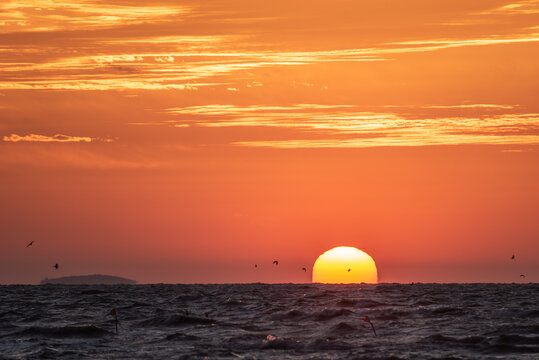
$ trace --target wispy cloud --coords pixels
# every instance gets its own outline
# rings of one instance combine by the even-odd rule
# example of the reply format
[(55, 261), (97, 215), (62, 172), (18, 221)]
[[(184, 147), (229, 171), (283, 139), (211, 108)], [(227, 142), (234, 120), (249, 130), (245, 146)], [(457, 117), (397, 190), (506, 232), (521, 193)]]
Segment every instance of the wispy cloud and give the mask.
[(176, 6), (126, 5), (85, 0), (63, 0), (59, 1), (43, 0), (16, 1), (10, 0), (4, 0), (0, 5), (0, 32), (17, 31), (49, 31), (65, 29), (84, 29), (113, 27), (119, 25), (139, 24), (165, 20), (174, 15), (187, 12), (187, 7)]
[(394, 134), (388, 137), (365, 138), (343, 139), (333, 139), (311, 140), (302, 139), (294, 140), (274, 140), (234, 142), (233, 145), (255, 147), (265, 147), (289, 149), (296, 148), (367, 148), (376, 147), (415, 146), (454, 145), (476, 144), (491, 145), (500, 145), (539, 144), (539, 136), (533, 136), (526, 140), (519, 136), (504, 136), (504, 137), (484, 135), (448, 136), (432, 136), (426, 137), (422, 134), (416, 134), (396, 135)]
[(10, 134), (12, 135), (2, 137), (4, 142), (44, 142), (48, 143), (52, 142), (67, 143), (72, 142), (70, 143), (85, 142), (89, 143), (98, 139), (88, 137), (72, 136), (60, 134), (57, 134), (53, 136), (48, 136), (44, 135), (34, 134), (25, 135), (21, 136), (16, 134)]
[(489, 104), (488, 104), (462, 104), (458, 105), (430, 105), (424, 106), (422, 107), (433, 109), (514, 109), (514, 105)]
[[(0, 46), (0, 89), (9, 90), (110, 90), (138, 89), (145, 90), (194, 90), (200, 87), (227, 84), (227, 88), (238, 88), (238, 81), (246, 81), (249, 73), (259, 68), (300, 66), (328, 63), (366, 63), (393, 60), (401, 55), (455, 48), (532, 43), (539, 41), (539, 35), (532, 25), (497, 31), (494, 26), (479, 35), (454, 34), (450, 36), (425, 36), (425, 31), (406, 37), (404, 42), (397, 34), (390, 34), (375, 41), (344, 41), (322, 47), (308, 43), (301, 47), (288, 45), (279, 37), (267, 36), (254, 25), (267, 18), (278, 23), (287, 19), (264, 13), (237, 13), (215, 9), (210, 5), (192, 3), (188, 7), (165, 2), (154, 5), (137, 2), (82, 0), (33, 0), (25, 1), (5, 0), (0, 3), (0, 33), (3, 37)], [(537, 12), (539, 8), (537, 0), (514, 1), (496, 9), (485, 10), (482, 17), (489, 18), (488, 12)], [(363, 28), (351, 29), (354, 39), (366, 38)], [(261, 83), (254, 81), (244, 85), (248, 88), (256, 88)], [(312, 24), (308, 18), (303, 30), (312, 29)], [(273, 34), (274, 28), (268, 27), (268, 34)], [(297, 26), (302, 24), (299, 18)]]
[(539, 0), (520, 0), (489, 10), (481, 12), (481, 14), (489, 15), (490, 14), (520, 15), (537, 14), (539, 13)]
[(353, 105), (335, 105), (313, 104), (298, 104), (290, 106), (280, 106), (258, 105), (240, 106), (228, 104), (209, 104), (211, 105), (206, 105), (182, 107), (170, 108), (165, 111), (171, 114), (204, 115), (218, 116), (225, 115), (240, 115), (248, 113), (266, 113), (270, 111), (294, 112), (295, 114), (299, 110), (341, 109), (345, 108), (354, 107)]
[(400, 45), (407, 46), (400, 49), (392, 48), (379, 50), (383, 53), (402, 53), (432, 51), (451, 48), (475, 46), (500, 45), (521, 43), (538, 42), (539, 40), (539, 33), (531, 33), (529, 34), (524, 34), (507, 36), (493, 35), (489, 37), (470, 39), (437, 39), (419, 40), (402, 42), (388, 43), (388, 45)]
[[(194, 42), (189, 45), (191, 49), (180, 52), (143, 52), (120, 54), (81, 56), (54, 59), (44, 62), (38, 60), (21, 62), (3, 62), (0, 72), (5, 77), (0, 83), (0, 89), (57, 89), (76, 90), (160, 89), (194, 89), (197, 85), (189, 83), (216, 83), (206, 79), (231, 75), (236, 72), (247, 71), (262, 67), (281, 66), (296, 66), (328, 62), (368, 62), (389, 60), (394, 56), (401, 54), (433, 51), (451, 48), (538, 42), (539, 34), (534, 33), (508, 37), (494, 37), (474, 39), (433, 39), (383, 44), (381, 47), (322, 51), (286, 52), (264, 51), (222, 51), (216, 38), (214, 51), (201, 51)], [(207, 49), (210, 42), (202, 41), (200, 45)], [(88, 79), (92, 73), (92, 80)]]
[(81, 90), (90, 91), (121, 90), (133, 89), (144, 90), (188, 90), (192, 91), (197, 90), (202, 86), (212, 86), (221, 84), (187, 83), (169, 83), (164, 80), (159, 80), (153, 79), (145, 81), (126, 78), (128, 79), (117, 79), (113, 80), (109, 79), (95, 80), (71, 80), (59, 79), (55, 81), (38, 80), (15, 84), (10, 83), (4, 84), (0, 84), (0, 88), (7, 90), (12, 90), (16, 89), (21, 90)]
[[(289, 136), (299, 136), (304, 139), (240, 141), (234, 144), (247, 146), (294, 147), (343, 147), (406, 146), (464, 144), (534, 144), (539, 142), (539, 113), (492, 113), (451, 116), (436, 114), (435, 109), (457, 109), (461, 111), (484, 109), (502, 111), (511, 110), (510, 106), (491, 104), (478, 104), (435, 106), (426, 106), (421, 109), (432, 109), (428, 117), (423, 114), (404, 114), (396, 112), (367, 112), (356, 106), (347, 105), (300, 104), (289, 106), (264, 106), (260, 105), (244, 106), (224, 105), (220, 104), (168, 109), (168, 113), (182, 118), (169, 123), (173, 125), (189, 125), (203, 127), (275, 127), (296, 130)], [(305, 139), (307, 134), (316, 134), (318, 139)]]
[[(0, 81), (0, 89), (75, 89), (88, 90), (149, 89), (192, 89), (199, 86), (188, 82), (205, 83), (205, 79), (230, 75), (235, 72), (252, 70), (260, 67), (302, 65), (311, 63), (337, 61), (343, 62), (376, 61), (384, 60), (364, 50), (345, 50), (341, 51), (287, 53), (269, 52), (199, 52), (137, 53), (118, 55), (106, 55), (63, 58), (42, 63), (29, 62), (5, 63), (0, 71), (8, 80)], [(259, 82), (253, 82), (246, 87), (262, 86)], [(90, 73), (99, 75), (90, 80), (88, 78)]]

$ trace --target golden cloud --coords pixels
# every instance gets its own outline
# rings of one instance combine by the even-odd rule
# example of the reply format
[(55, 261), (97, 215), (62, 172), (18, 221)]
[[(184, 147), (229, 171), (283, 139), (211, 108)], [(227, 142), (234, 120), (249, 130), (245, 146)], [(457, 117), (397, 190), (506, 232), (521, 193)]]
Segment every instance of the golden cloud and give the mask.
[(96, 139), (89, 137), (82, 137), (65, 135), (61, 134), (57, 134), (53, 136), (50, 136), (34, 134), (25, 135), (21, 136), (16, 134), (12, 134), (9, 136), (4, 136), (2, 141), (9, 142), (44, 142), (48, 143), (53, 142), (65, 143), (72, 142), (91, 142)]

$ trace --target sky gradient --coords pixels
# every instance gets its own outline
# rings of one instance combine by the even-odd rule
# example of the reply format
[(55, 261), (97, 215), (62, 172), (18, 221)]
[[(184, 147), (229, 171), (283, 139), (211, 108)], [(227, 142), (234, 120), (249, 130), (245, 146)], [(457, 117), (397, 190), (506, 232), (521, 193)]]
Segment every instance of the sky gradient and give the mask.
[(539, 264), (539, 0), (455, 1), (227, 1), (41, 0), (0, 2), (0, 283), (36, 283), (45, 277), (101, 273), (128, 277), (143, 282), (310, 282), (310, 269), (319, 255), (334, 246), (355, 246), (374, 258), (381, 282), (538, 282)]

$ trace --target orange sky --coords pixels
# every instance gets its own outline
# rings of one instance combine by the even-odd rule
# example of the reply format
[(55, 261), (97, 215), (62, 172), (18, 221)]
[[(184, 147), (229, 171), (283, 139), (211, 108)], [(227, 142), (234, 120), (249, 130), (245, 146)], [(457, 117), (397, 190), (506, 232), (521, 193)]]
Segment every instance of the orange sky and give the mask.
[[(311, 267), (319, 254), (337, 245), (355, 246), (369, 253), (376, 262), (382, 282), (504, 282), (539, 279), (539, 0), (471, 1), (211, 1), (59, 0), (1, 1), (0, 7), (0, 283), (35, 283), (47, 276), (103, 273), (129, 277), (144, 282), (308, 282), (311, 276), (300, 268)], [(271, 260), (279, 259), (279, 267), (271, 267)], [(51, 268), (58, 261), (61, 270)]]

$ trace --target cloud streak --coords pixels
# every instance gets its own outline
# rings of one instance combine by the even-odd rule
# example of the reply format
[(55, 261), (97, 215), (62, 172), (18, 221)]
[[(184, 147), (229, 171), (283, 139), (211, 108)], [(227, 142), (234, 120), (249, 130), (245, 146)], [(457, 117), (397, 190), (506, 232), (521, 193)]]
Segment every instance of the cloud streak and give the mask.
[(0, 5), (0, 23), (4, 30), (0, 32), (15, 31), (52, 31), (64, 29), (80, 29), (107, 28), (115, 26), (157, 22), (188, 11), (187, 7), (171, 6), (125, 5), (84, 0), (75, 1), (71, 0), (56, 1), (46, 0), (32, 0), (23, 2), (19, 1), (5, 0)]
[[(177, 116), (183, 119), (170, 122), (173, 126), (184, 125), (216, 128), (237, 127), (271, 127), (296, 130), (288, 136), (295, 136), (303, 139), (276, 140), (238, 141), (233, 144), (244, 146), (258, 146), (288, 148), (301, 147), (355, 147), (449, 145), (460, 144), (539, 144), (539, 113), (503, 113), (513, 108), (505, 105), (487, 104), (477, 104), (434, 106), (425, 106), (417, 110), (431, 110), (430, 115), (393, 112), (374, 112), (362, 111), (361, 107), (346, 105), (301, 104), (290, 106), (238, 106), (217, 104), (168, 109), (169, 114)], [(439, 108), (457, 111), (474, 111), (486, 109), (487, 113), (481, 114), (440, 115), (436, 112)], [(317, 139), (307, 139), (310, 134), (317, 134)], [(497, 114), (493, 110), (501, 112)]]
[[(0, 73), (8, 80), (0, 81), (0, 89), (53, 89), (76, 90), (167, 89), (187, 89), (197, 87), (196, 83), (213, 83), (207, 79), (218, 77), (230, 76), (234, 73), (263, 67), (286, 66), (296, 66), (328, 62), (363, 62), (386, 61), (397, 55), (422, 52), (430, 52), (445, 49), (475, 46), (500, 45), (539, 42), (539, 32), (511, 37), (497, 37), (463, 40), (456, 39), (448, 40), (441, 39), (425, 40), (384, 44), (383, 47), (304, 52), (244, 51), (239, 52), (214, 50), (210, 52), (201, 51), (193, 44), (191, 50), (180, 52), (146, 53), (142, 52), (117, 55), (101, 55), (61, 58), (42, 63), (30, 62), (4, 63)], [(204, 49), (208, 46), (208, 42), (202, 41)], [(91, 73), (93, 79), (87, 80)]]
[(50, 143), (54, 142), (59, 143), (88, 143), (96, 140), (95, 138), (87, 137), (72, 136), (60, 134), (57, 134), (53, 136), (50, 136), (35, 134), (24, 135), (22, 136), (15, 134), (10, 134), (12, 135), (2, 137), (4, 142), (15, 142), (13, 143), (22, 142), (37, 142)]
[(521, 0), (489, 10), (481, 12), (481, 14), (486, 15), (494, 14), (515, 15), (531, 15), (539, 13), (539, 0)]
[[(424, 38), (417, 34), (405, 41), (395, 41), (395, 34), (382, 38), (375, 42), (345, 42), (322, 49), (315, 44), (298, 47), (284, 46), (280, 38), (262, 36), (248, 20), (260, 21), (262, 15), (276, 23), (285, 21), (286, 17), (273, 17), (269, 14), (244, 14), (209, 10), (201, 5), (192, 4), (185, 6), (164, 3), (158, 6), (142, 5), (136, 2), (79, 1), (67, 0), (59, 1), (37, 0), (24, 2), (8, 0), (0, 4), (0, 28), (3, 33), (0, 49), (0, 90), (119, 90), (130, 89), (153, 90), (191, 90), (205, 85), (234, 84), (252, 71), (260, 68), (300, 66), (329, 63), (366, 63), (393, 60), (402, 55), (468, 47), (531, 44), (539, 41), (539, 34), (533, 26), (514, 27), (500, 31), (493, 26), (481, 34)], [(532, 13), (539, 11), (539, 4), (535, 1), (519, 1), (502, 7), (481, 12), (484, 19), (504, 11), (509, 17), (521, 12)], [(362, 29), (350, 29), (359, 37), (366, 37)]]
[[(380, 2), (344, 2), (336, 6), (329, 1), (302, 2), (297, 6), (289, 6), (285, 0), (280, 8), (236, 0), (209, 2), (163, 0), (151, 5), (131, 0), (32, 0), (25, 2), (6, 0), (0, 5), (0, 91), (14, 98), (19, 97), (34, 101), (36, 109), (44, 109), (42, 98), (58, 102), (44, 116), (18, 103), (18, 108), (2, 98), (0, 127), (4, 130), (3, 142), (83, 142), (106, 141), (94, 138), (62, 135), (39, 135), (42, 129), (62, 129), (69, 121), (71, 131), (85, 133), (83, 125), (70, 122), (87, 106), (96, 111), (96, 121), (106, 134), (116, 131), (121, 139), (148, 139), (153, 145), (161, 140), (160, 131), (171, 131), (166, 141), (204, 142), (200, 139), (172, 138), (176, 134), (195, 133), (212, 134), (212, 141), (247, 146), (300, 147), (323, 147), (400, 146), (469, 143), (537, 143), (537, 107), (530, 94), (536, 90), (537, 63), (534, 59), (539, 36), (535, 15), (539, 7), (539, 1), (509, 1), (493, 5), (456, 0), (449, 5), (420, 0), (421, 11), (404, 6), (401, 11)], [(74, 99), (80, 96), (85, 100), (75, 100), (65, 109), (62, 97)], [(25, 128), (17, 127), (18, 118), (30, 120)], [(109, 97), (108, 107), (101, 106), (101, 96)], [(492, 64), (485, 67), (485, 58), (493, 59)], [(450, 26), (459, 23), (467, 28)]]

